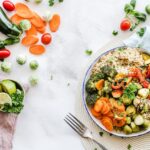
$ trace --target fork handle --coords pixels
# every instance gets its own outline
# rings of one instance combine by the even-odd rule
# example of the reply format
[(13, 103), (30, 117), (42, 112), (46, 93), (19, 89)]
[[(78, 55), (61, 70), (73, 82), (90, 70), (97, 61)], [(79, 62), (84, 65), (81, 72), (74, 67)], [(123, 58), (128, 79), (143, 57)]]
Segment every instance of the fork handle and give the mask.
[(90, 139), (97, 144), (102, 150), (108, 150), (108, 149), (98, 142), (94, 139)]

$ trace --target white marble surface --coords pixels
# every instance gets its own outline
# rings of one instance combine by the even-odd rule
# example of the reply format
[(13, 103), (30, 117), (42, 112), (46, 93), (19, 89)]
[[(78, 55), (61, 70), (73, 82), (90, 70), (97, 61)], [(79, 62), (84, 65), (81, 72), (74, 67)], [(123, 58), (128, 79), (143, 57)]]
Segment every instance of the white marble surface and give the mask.
[[(7, 77), (17, 79), (21, 82), (28, 83), (28, 77), (32, 74), (36, 74), (39, 76), (40, 82), (37, 87), (30, 89), (26, 96), (24, 109), (18, 119), (16, 130), (13, 143), (13, 150), (79, 150), (83, 150), (83, 148), (79, 138), (63, 121), (64, 116), (69, 112), (75, 113), (75, 96), (79, 91), (78, 86), (80, 77), (80, 73), (84, 68), (88, 61), (90, 56), (86, 56), (85, 51), (87, 49), (92, 49), (94, 54), (102, 45), (104, 45), (113, 38), (111, 30), (118, 29), (120, 21), (124, 17), (123, 6), (129, 0), (64, 0), (64, 2), (51, 8), (47, 4), (47, 0), (43, 0), (43, 4), (37, 5), (31, 4), (31, 7), (42, 15), (48, 10), (59, 13), (62, 19), (62, 23), (59, 31), (53, 34), (53, 41), (51, 45), (47, 47), (47, 52), (42, 56), (37, 57), (28, 53), (28, 49), (19, 44), (9, 48), (12, 50), (12, 56), (7, 60), (13, 62), (13, 72), (9, 75), (3, 74)], [(34, 72), (29, 70), (28, 64), (22, 67), (18, 66), (15, 61), (15, 56), (19, 53), (26, 53), (28, 56), (28, 60), (35, 59), (39, 60), (40, 66), (38, 70)], [(138, 9), (144, 9), (145, 4), (150, 3), (150, 0), (139, 1), (138, 2)], [(12, 0), (15, 2), (23, 2), (23, 0)], [(53, 74), (53, 80), (50, 79)], [(119, 34), (127, 34), (122, 32)], [(70, 86), (66, 85), (70, 82)]]

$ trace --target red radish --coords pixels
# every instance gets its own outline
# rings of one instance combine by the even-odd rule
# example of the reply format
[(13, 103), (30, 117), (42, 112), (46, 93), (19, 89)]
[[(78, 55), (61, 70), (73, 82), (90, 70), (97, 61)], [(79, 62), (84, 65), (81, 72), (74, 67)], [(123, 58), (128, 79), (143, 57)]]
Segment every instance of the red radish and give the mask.
[(126, 19), (122, 21), (120, 25), (120, 29), (124, 31), (129, 30), (131, 26), (131, 24), (129, 20), (127, 19)]
[(52, 39), (52, 35), (51, 37), (50, 33), (46, 33), (42, 35), (41, 39), (42, 43), (46, 45), (51, 43)]
[(3, 6), (7, 11), (11, 11), (15, 10), (15, 6), (11, 1), (7, 0), (6, 0), (4, 1), (3, 2)]
[(4, 48), (5, 49), (0, 49), (0, 59), (3, 59), (9, 57), (11, 53), (10, 52), (10, 51)]

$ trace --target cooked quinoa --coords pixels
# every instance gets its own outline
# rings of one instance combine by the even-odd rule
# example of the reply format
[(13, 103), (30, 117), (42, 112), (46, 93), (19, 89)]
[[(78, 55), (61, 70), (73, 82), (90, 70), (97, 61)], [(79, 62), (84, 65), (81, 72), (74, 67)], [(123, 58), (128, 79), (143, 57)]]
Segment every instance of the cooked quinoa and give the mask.
[(114, 50), (107, 53), (106, 55), (102, 56), (94, 66), (92, 70), (93, 75), (94, 74), (98, 72), (100, 72), (100, 68), (104, 66), (105, 65), (109, 65), (114, 67), (118, 72), (118, 73), (120, 72), (124, 73), (128, 73), (128, 69), (132, 66), (132, 67), (136, 66), (135, 67), (143, 66), (144, 65), (144, 61), (141, 53), (140, 48), (118, 48)]

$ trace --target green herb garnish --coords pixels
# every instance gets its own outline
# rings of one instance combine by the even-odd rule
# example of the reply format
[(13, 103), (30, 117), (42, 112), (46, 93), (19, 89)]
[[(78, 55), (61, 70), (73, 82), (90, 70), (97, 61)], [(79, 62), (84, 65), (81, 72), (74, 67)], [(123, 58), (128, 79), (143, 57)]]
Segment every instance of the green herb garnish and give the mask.
[(140, 37), (144, 37), (143, 36), (146, 30), (145, 26), (144, 28), (141, 28), (137, 33)]
[[(55, 0), (49, 0), (49, 2), (48, 0), (49, 6), (53, 6), (55, 4)], [(59, 3), (60, 1), (60, 3), (64, 1), (62, 0), (58, 0)]]
[(17, 89), (16, 93), (10, 95), (10, 96), (12, 100), (12, 106), (11, 106), (7, 104), (5, 104), (3, 109), (2, 110), (3, 112), (14, 113), (20, 113), (24, 106), (23, 104), (23, 100), (24, 96), (23, 91), (21, 91)]
[(127, 149), (130, 150), (131, 150), (132, 146), (129, 144), (128, 143)]
[(118, 31), (115, 31), (115, 29), (112, 33), (114, 36), (118, 35)]
[(92, 50), (87, 49), (85, 52), (87, 55), (92, 55)]
[(99, 132), (99, 134), (102, 138), (104, 133), (104, 132)]

